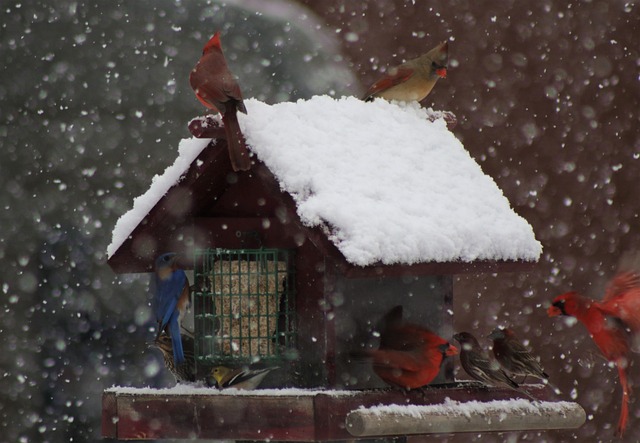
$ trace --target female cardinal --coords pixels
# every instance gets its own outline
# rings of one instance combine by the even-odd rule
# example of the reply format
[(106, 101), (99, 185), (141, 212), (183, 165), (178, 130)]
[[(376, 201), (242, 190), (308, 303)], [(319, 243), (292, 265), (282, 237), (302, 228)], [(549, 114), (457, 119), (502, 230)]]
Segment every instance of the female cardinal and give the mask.
[(622, 389), (621, 409), (616, 434), (622, 436), (627, 426), (629, 410), (629, 391), (628, 380), (626, 371), (629, 363), (631, 349), (627, 329), (633, 334), (637, 336), (640, 331), (639, 327), (640, 305), (640, 281), (636, 273), (622, 272), (615, 276), (607, 288), (604, 299), (600, 302), (584, 297), (573, 291), (557, 296), (553, 301), (547, 312), (550, 317), (562, 315), (573, 316), (586, 326), (591, 337), (606, 359), (616, 365)]
[(380, 342), (379, 349), (365, 351), (364, 354), (371, 358), (374, 372), (388, 384), (409, 390), (427, 385), (439, 374), (441, 365), (447, 356), (457, 355), (458, 350), (444, 339), (422, 326), (407, 323), (402, 320), (402, 306), (396, 306), (383, 317), (380, 333)]
[(228, 68), (221, 46), (220, 34), (218, 30), (204, 47), (202, 56), (190, 74), (190, 83), (197, 97), (203, 105), (221, 114), (225, 130), (231, 163), (234, 171), (250, 169), (251, 163), (245, 141), (237, 120), (237, 111), (247, 113), (240, 88), (234, 76)]
[(524, 390), (503, 371), (498, 363), (489, 357), (480, 345), (475, 336), (467, 332), (460, 332), (452, 337), (461, 344), (460, 360), (461, 364), (464, 369), (472, 378), (490, 386), (505, 387), (510, 388), (525, 395), (535, 401), (536, 399)]
[(387, 100), (408, 101), (421, 101), (430, 93), (438, 79), (446, 77), (448, 60), (448, 43), (445, 41), (420, 57), (406, 62), (396, 67), (390, 68), (387, 74), (371, 86), (364, 95), (363, 100), (370, 101), (377, 97), (381, 97)]

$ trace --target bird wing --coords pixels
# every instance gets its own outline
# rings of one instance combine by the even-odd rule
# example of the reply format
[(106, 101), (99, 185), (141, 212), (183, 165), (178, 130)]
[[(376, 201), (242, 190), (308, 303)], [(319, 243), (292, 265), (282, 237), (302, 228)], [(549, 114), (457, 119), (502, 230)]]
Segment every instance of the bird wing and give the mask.
[(156, 291), (154, 301), (155, 301), (156, 317), (161, 324), (161, 329), (165, 326), (176, 309), (179, 298), (184, 288), (188, 284), (185, 272), (182, 270), (177, 270), (172, 273), (170, 277), (164, 280), (157, 278), (155, 280), (155, 287)]
[(406, 81), (414, 74), (415, 70), (407, 67), (396, 67), (398, 68), (393, 68), (384, 76), (369, 88), (363, 97), (363, 100), (368, 101), (372, 99), (374, 95), (391, 88)]
[(404, 371), (419, 371), (424, 366), (424, 362), (420, 361), (416, 356), (411, 353), (393, 350), (371, 350), (367, 354), (373, 358), (373, 367), (383, 368), (400, 369)]
[(621, 272), (614, 277), (605, 292), (605, 296), (601, 302), (595, 302), (594, 306), (606, 315), (617, 317), (635, 334), (640, 334), (640, 275), (634, 272)]
[(602, 303), (610, 302), (623, 297), (630, 291), (639, 290), (640, 288), (640, 275), (635, 272), (625, 271), (627, 272), (620, 272), (612, 279), (607, 288)]

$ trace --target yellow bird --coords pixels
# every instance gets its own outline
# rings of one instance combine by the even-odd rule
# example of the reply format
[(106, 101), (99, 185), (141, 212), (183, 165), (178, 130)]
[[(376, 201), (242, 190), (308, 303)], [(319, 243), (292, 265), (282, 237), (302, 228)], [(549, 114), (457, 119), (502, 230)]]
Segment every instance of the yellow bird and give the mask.
[(278, 367), (274, 367), (259, 369), (238, 368), (234, 369), (224, 366), (217, 366), (212, 369), (210, 375), (209, 385), (213, 386), (213, 380), (215, 380), (217, 387), (221, 389), (232, 388), (243, 390), (250, 390), (255, 389), (272, 370), (278, 369)]

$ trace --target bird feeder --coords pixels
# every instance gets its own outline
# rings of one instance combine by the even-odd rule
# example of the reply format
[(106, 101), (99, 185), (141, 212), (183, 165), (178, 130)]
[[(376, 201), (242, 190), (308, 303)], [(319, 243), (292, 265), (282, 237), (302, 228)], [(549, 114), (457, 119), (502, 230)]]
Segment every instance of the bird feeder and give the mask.
[[(380, 101), (365, 103), (355, 99), (314, 98), (308, 101), (270, 106), (254, 100), (245, 101), (249, 113), (238, 117), (254, 156), (251, 170), (233, 173), (222, 130), (211, 120), (196, 120), (189, 126), (195, 137), (181, 142), (179, 158), (117, 223), (108, 263), (116, 273), (151, 273), (155, 256), (168, 251), (178, 252), (182, 267), (194, 270), (194, 313), (196, 362), (200, 376), (215, 364), (240, 365), (257, 361), (280, 368), (270, 373), (259, 390), (244, 393), (185, 387), (160, 391), (111, 388), (103, 394), (103, 436), (114, 438), (199, 438), (300, 441), (331, 440), (445, 432), (494, 431), (578, 427), (584, 419), (584, 411), (574, 404), (536, 409), (546, 419), (522, 420), (522, 411), (501, 404), (460, 424), (424, 426), (424, 420), (442, 413), (426, 409), (412, 419), (397, 411), (368, 413), (366, 407), (395, 404), (428, 407), (450, 401), (487, 403), (519, 396), (516, 392), (455, 383), (451, 358), (431, 386), (406, 392), (386, 386), (367, 363), (353, 357), (353, 351), (376, 346), (377, 322), (392, 307), (402, 304), (406, 320), (426, 327), (449, 339), (453, 333), (453, 277), (460, 273), (509, 272), (531, 269), (542, 250), (528, 223), (514, 212), (491, 178), (487, 177), (449, 130), (441, 114)], [(539, 399), (553, 400), (550, 391), (540, 384), (528, 390)], [(402, 430), (393, 424), (402, 415)]]

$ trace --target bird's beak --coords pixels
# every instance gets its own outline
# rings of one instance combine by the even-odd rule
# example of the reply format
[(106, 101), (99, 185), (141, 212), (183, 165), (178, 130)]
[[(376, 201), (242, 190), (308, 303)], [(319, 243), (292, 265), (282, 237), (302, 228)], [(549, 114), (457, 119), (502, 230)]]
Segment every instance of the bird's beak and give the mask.
[(550, 305), (547, 311), (548, 316), (551, 317), (559, 316), (563, 314), (562, 310), (556, 306), (554, 305)]
[(446, 349), (445, 354), (447, 356), (454, 356), (458, 354), (459, 353), (458, 349), (454, 346), (449, 344), (448, 348)]
[(446, 78), (447, 76), (447, 68), (443, 68), (436, 69), (436, 74), (441, 78)]

